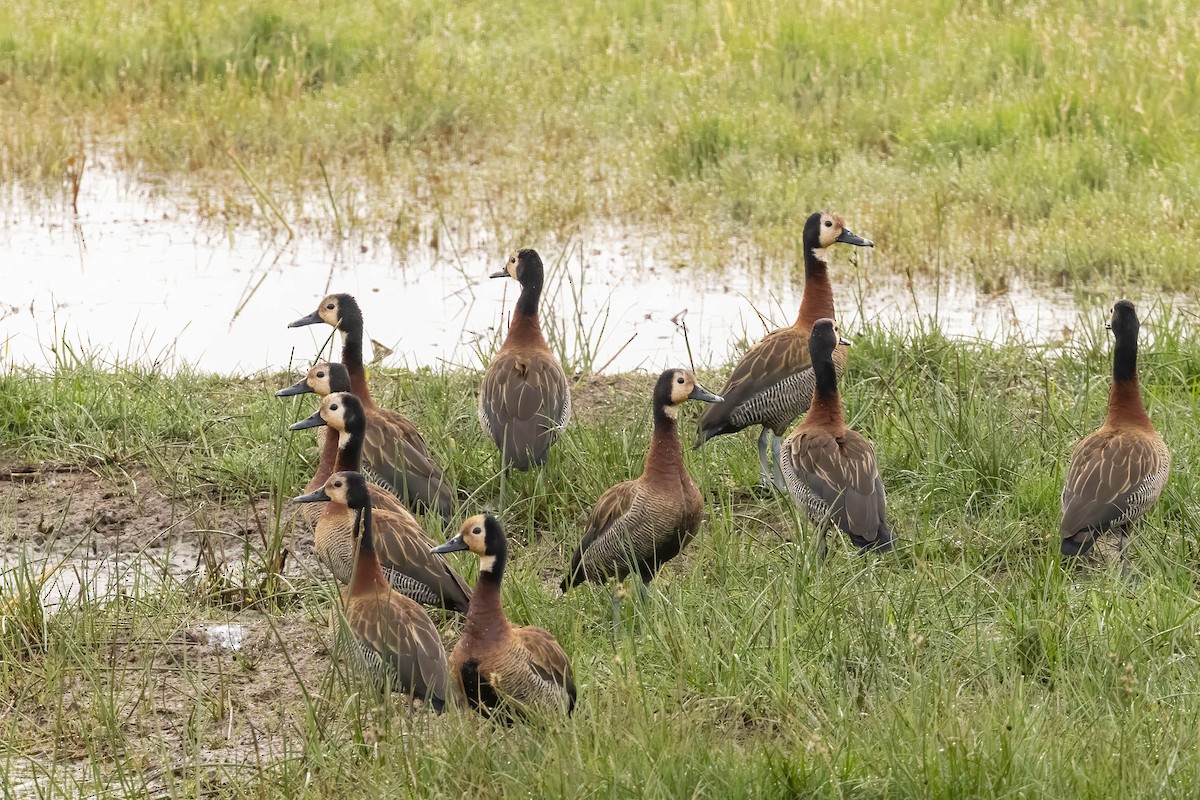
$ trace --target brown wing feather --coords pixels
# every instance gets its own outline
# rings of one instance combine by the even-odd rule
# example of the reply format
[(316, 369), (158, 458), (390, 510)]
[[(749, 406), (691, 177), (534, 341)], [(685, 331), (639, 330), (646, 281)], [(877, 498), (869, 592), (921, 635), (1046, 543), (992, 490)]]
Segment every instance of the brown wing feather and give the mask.
[(450, 566), (442, 555), (430, 552), (436, 544), (407, 510), (391, 512), (380, 510), (373, 513), (374, 547), (383, 567), (400, 572), (429, 587), (442, 601), (442, 606), (450, 610), (466, 613), (471, 593), (466, 583)]
[(752, 347), (741, 359), (721, 391), (723, 402), (707, 405), (698, 422), (701, 431), (713, 435), (723, 431), (734, 411), (751, 398), (788, 377), (809, 368), (811, 363), (806, 336), (792, 328), (784, 328), (772, 332)]
[(429, 452), (421, 434), (407, 418), (397, 412), (376, 407), (370, 412), (363, 448), (363, 457), (378, 477), (382, 478), (397, 495), (407, 499), (417, 507), (432, 508), (446, 520), (453, 514), (453, 493), (442, 471)]
[(809, 492), (828, 506), (830, 518), (860, 546), (876, 542), (881, 536), (890, 541), (891, 535), (885, 520), (885, 496), (872, 447), (868, 441), (855, 431), (848, 429), (837, 435), (818, 428), (808, 429), (801, 428), (786, 442), (787, 471), (790, 475), (789, 488), (797, 498)]
[(502, 352), (490, 364), (485, 374), (481, 393), (480, 412), (485, 429), (505, 456), (505, 466), (512, 466), (522, 470), (544, 462), (550, 446), (558, 436), (560, 425), (566, 421), (569, 395), (565, 375), (557, 362), (548, 353)]
[(395, 688), (418, 697), (428, 698), (439, 711), (448, 698), (448, 668), (446, 654), (437, 630), (429, 616), (415, 602), (387, 587), (377, 586), (364, 596), (353, 596), (347, 604), (346, 617), (349, 628), (358, 641), (376, 653), (392, 672)]
[(573, 710), (576, 699), (576, 689), (573, 678), (573, 672), (569, 659), (560, 644), (550, 632), (537, 626), (516, 627), (512, 631), (530, 655), (530, 664), (540, 677), (561, 687), (567, 700), (567, 713)]
[(1069, 538), (1087, 529), (1102, 531), (1126, 517), (1132, 511), (1141, 511), (1131, 507), (1131, 503), (1140, 502), (1147, 505), (1157, 497), (1165, 480), (1165, 471), (1169, 465), (1169, 457), (1164, 457), (1165, 450), (1157, 436), (1149, 437), (1140, 432), (1101, 429), (1081, 440), (1073, 452), (1062, 495), (1063, 511), (1059, 535)]
[(601, 495), (589, 516), (581, 543), (573, 555), (567, 579), (563, 583), (563, 589), (583, 581), (584, 577), (579, 568), (585, 552), (602, 536), (611, 528), (614, 523), (629, 511), (635, 498), (638, 480), (628, 480), (612, 486)]

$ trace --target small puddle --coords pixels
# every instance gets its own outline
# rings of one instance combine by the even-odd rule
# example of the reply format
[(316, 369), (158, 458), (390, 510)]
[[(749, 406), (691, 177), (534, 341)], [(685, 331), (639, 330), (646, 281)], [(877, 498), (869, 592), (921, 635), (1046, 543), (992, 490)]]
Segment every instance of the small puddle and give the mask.
[[(329, 332), (321, 325), (301, 331), (286, 329), (287, 322), (311, 311), (327, 289), (355, 293), (363, 307), (368, 336), (392, 351), (382, 361), (388, 366), (476, 366), (498, 336), (517, 293), (514, 283), (486, 278), (503, 263), (507, 248), (483, 229), (459, 237), (470, 246), (398, 249), (387, 245), (336, 244), (307, 234), (285, 243), (256, 230), (206, 224), (185, 211), (190, 202), (102, 166), (91, 166), (83, 181), (78, 218), (60, 203), (27, 203), (15, 187), (0, 212), (0, 251), (4, 251), (6, 285), (0, 301), (0, 337), (4, 362), (50, 367), (59, 341), (103, 359), (171, 367), (185, 362), (210, 372), (236, 374), (308, 363)], [(759, 311), (774, 325), (790, 323), (799, 302), (803, 282), (788, 268), (784, 277), (737, 269), (719, 275), (680, 266), (669, 245), (643, 231), (599, 225), (563, 246), (538, 247), (548, 264), (547, 300), (573, 343), (577, 330), (591, 344), (565, 348), (576, 357), (590, 349), (593, 370), (657, 369), (686, 362), (689, 344), (697, 365), (720, 365), (767, 330)], [(859, 266), (841, 251), (834, 265), (839, 311), (848, 332), (865, 321), (898, 328), (933, 319), (948, 333), (973, 339), (1058, 340), (1079, 322), (1080, 312), (1070, 294), (1016, 284), (998, 296), (981, 295), (969, 278), (918, 279), (919, 289), (902, 276), (871, 273), (871, 253), (858, 253)]]

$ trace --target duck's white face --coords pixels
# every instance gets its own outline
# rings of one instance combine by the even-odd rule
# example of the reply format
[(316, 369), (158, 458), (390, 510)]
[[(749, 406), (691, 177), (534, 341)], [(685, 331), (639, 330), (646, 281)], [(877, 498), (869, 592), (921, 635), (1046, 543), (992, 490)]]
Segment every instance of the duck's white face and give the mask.
[(844, 228), (844, 220), (839, 214), (822, 213), (820, 224), (820, 233), (819, 238), (821, 249), (826, 248), (836, 243)]
[(307, 384), (312, 391), (322, 398), (330, 394), (331, 390), (330, 379), (330, 369), (328, 363), (322, 362), (313, 366), (308, 373), (306, 380)]
[(333, 327), (337, 327), (340, 321), (340, 316), (339, 301), (335, 295), (330, 295), (322, 300), (318, 310), (318, 314), (323, 321)]
[(512, 279), (518, 280), (518, 265), (519, 261), (517, 251), (514, 251), (510, 256), (506, 263), (505, 270)]
[(326, 482), (324, 489), (325, 492), (332, 502), (338, 503), (344, 505), (348, 505), (349, 483), (341, 474), (333, 474)]
[(476, 515), (466, 520), (460, 528), (460, 534), (469, 551), (481, 557), (486, 556), (486, 548), (485, 519), (484, 515)]
[(328, 426), (340, 432), (346, 432), (344, 393), (339, 392), (326, 395), (322, 401), (320, 412), (322, 418)]
[(672, 379), (671, 398), (671, 405), (677, 406), (688, 400), (695, 387), (696, 382), (694, 374), (688, 370), (681, 369), (675, 371)]

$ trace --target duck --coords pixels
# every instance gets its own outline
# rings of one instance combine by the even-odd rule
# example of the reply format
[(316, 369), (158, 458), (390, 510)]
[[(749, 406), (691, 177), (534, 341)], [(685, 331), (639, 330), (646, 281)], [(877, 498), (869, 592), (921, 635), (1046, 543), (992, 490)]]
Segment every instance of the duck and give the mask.
[(357, 644), (363, 665), (381, 689), (385, 686), (429, 703), (436, 712), (443, 712), (450, 698), (447, 656), (437, 629), (427, 613), (419, 604), (393, 588), (386, 577), (376, 552), (371, 497), (366, 479), (358, 472), (338, 472), (331, 475), (320, 489), (294, 498), (299, 503), (334, 502), (351, 510), (352, 520), (349, 531), (356, 542), (352, 580), (342, 594), (345, 621)]
[[(797, 319), (791, 326), (773, 331), (749, 350), (738, 363), (720, 393), (725, 399), (706, 408), (699, 419), (695, 448), (714, 437), (736, 432), (753, 425), (762, 426), (758, 442), (760, 473), (759, 486), (787, 491), (781, 470), (780, 453), (783, 436), (797, 418), (808, 410), (813, 394), (815, 379), (808, 348), (812, 326), (816, 319), (835, 317), (833, 294), (828, 275), (828, 249), (839, 242), (858, 247), (875, 247), (873, 242), (851, 232), (840, 215), (819, 210), (807, 218), (802, 234), (805, 282)], [(845, 346), (839, 346), (834, 355), (837, 376), (841, 377), (848, 363)], [(767, 457), (769, 445), (774, 459), (774, 470)]]
[(350, 375), (350, 389), (361, 401), (368, 414), (367, 438), (364, 443), (365, 473), (372, 480), (399, 496), (415, 511), (427, 509), (439, 514), (448, 524), (454, 512), (455, 490), (428, 449), (423, 437), (412, 422), (400, 412), (380, 407), (372, 400), (363, 359), (363, 317), (356, 299), (350, 294), (339, 293), (326, 296), (315, 311), (289, 324), (293, 328), (325, 322), (343, 333), (342, 361)]
[(1134, 303), (1121, 299), (1114, 305), (1107, 327), (1114, 335), (1113, 368), (1105, 421), (1098, 429), (1078, 442), (1072, 453), (1061, 498), (1060, 552), (1071, 558), (1087, 556), (1100, 537), (1111, 533), (1117, 537), (1123, 574), (1128, 574), (1129, 568), (1126, 556), (1129, 530), (1158, 499), (1169, 477), (1171, 456), (1166, 444), (1154, 427), (1141, 398), (1137, 361), (1140, 324)]
[[(442, 557), (429, 553), (434, 542), (409, 510), (392, 495), (371, 484), (367, 491), (375, 502), (376, 497), (391, 507), (376, 507), (374, 511), (374, 546), (384, 574), (394, 588), (421, 604), (459, 613), (467, 612), (471, 594), (469, 587)], [(314, 415), (291, 426), (294, 431), (326, 424), (338, 432), (339, 445), (333, 468), (335, 473), (352, 471), (361, 460), (361, 447), (367, 422), (364, 406), (353, 393), (336, 391), (323, 398), (320, 409)], [(333, 502), (325, 506), (316, 524), (314, 540), (316, 552), (339, 582), (349, 584), (352, 579), (354, 561), (352, 528), (353, 514), (345, 504)]]
[(824, 556), (828, 526), (837, 525), (860, 550), (885, 552), (894, 548), (894, 535), (886, 519), (886, 498), (872, 446), (866, 438), (846, 425), (839, 394), (835, 357), (838, 346), (849, 346), (848, 342), (840, 337), (832, 319), (824, 318), (814, 321), (809, 341), (810, 360), (815, 379), (812, 400), (805, 419), (788, 437), (782, 448), (782, 473), (790, 494), (820, 528), (819, 553)]
[(538, 307), (544, 280), (543, 262), (535, 249), (523, 248), (511, 254), (504, 268), (490, 275), (491, 278), (512, 278), (520, 283), (521, 289), (504, 342), (486, 369), (482, 382), (478, 413), (481, 426), (500, 451), (504, 468), (525, 471), (545, 463), (550, 448), (569, 421), (571, 414), (571, 398), (565, 374), (549, 347), (541, 331)]
[(706, 390), (688, 369), (667, 369), (659, 375), (653, 390), (653, 435), (645, 458), (643, 472), (638, 478), (614, 485), (602, 494), (588, 518), (582, 540), (573, 555), (568, 573), (560, 585), (563, 592), (585, 581), (603, 582), (611, 578), (620, 581), (635, 571), (641, 580), (638, 590), (643, 592), (662, 564), (677, 556), (697, 532), (703, 516), (703, 497), (684, 465), (682, 449), (677, 429), (679, 408), (688, 399), (718, 404), (723, 398)]
[(441, 554), (468, 550), (480, 558), (480, 573), (461, 637), (450, 654), (450, 673), (457, 695), (467, 706), (485, 716), (495, 715), (508, 722), (531, 711), (554, 714), (571, 714), (576, 702), (576, 690), (570, 661), (560, 644), (550, 632), (540, 627), (512, 625), (506, 617), (501, 601), (501, 585), (507, 560), (507, 539), (500, 522), (491, 514), (480, 514), (465, 520), (456, 536), (433, 550)]
[[(349, 376), (344, 365), (326, 362), (319, 362), (311, 367), (305, 377), (298, 382), (276, 392), (276, 397), (289, 397), (311, 392), (323, 397), (335, 391), (350, 391)], [(316, 428), (319, 455), (318, 466), (303, 492), (310, 493), (321, 487), (334, 470), (339, 444), (338, 437), (325, 435), (329, 432), (325, 426)], [(301, 506), (301, 515), (311, 525), (315, 526), (320, 516), (320, 508), (312, 504), (305, 504)], [(373, 500), (377, 507), (388, 502), (387, 498), (376, 496)], [(377, 487), (376, 495), (383, 494)]]

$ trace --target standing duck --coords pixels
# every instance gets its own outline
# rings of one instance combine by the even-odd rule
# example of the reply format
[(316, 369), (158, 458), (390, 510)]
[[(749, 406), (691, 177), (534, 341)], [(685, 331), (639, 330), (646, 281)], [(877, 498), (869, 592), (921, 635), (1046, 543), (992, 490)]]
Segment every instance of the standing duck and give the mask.
[(834, 523), (862, 550), (887, 551), (893, 549), (893, 534), (885, 519), (886, 504), (885, 493), (871, 445), (864, 437), (845, 425), (838, 389), (835, 356), (838, 347), (850, 344), (838, 336), (832, 319), (820, 319), (813, 323), (809, 344), (810, 358), (815, 378), (814, 392), (807, 415), (783, 446), (782, 473), (787, 486), (794, 499), (820, 528), (819, 553), (825, 553), (827, 527)]
[[(373, 503), (380, 497), (392, 508), (377, 507), (374, 513), (374, 547), (383, 572), (393, 587), (419, 603), (461, 613), (466, 613), (470, 599), (470, 590), (443, 558), (430, 552), (434, 543), (411, 513), (392, 496), (372, 484), (367, 488)], [(291, 426), (295, 430), (326, 424), (338, 432), (339, 445), (334, 465), (335, 474), (350, 471), (360, 462), (366, 419), (364, 408), (355, 395), (347, 392), (336, 392), (326, 396), (316, 414)], [(322, 511), (315, 530), (315, 550), (339, 582), (351, 582), (354, 564), (353, 535), (354, 516), (344, 502), (330, 502)]]
[(703, 515), (703, 498), (685, 467), (677, 429), (679, 406), (689, 398), (717, 404), (723, 399), (709, 392), (697, 383), (692, 372), (685, 369), (671, 369), (663, 372), (656, 382), (653, 394), (653, 435), (640, 477), (614, 485), (600, 497), (588, 520), (582, 542), (574, 554), (568, 574), (561, 584), (562, 591), (585, 581), (622, 580), (631, 573), (637, 573), (644, 589), (662, 564), (676, 556), (696, 533)]
[(505, 341), (483, 374), (478, 417), (484, 431), (494, 441), (501, 452), (503, 466), (524, 471), (544, 463), (549, 449), (569, 420), (571, 411), (571, 400), (565, 374), (542, 335), (538, 309), (544, 279), (543, 264), (536, 250), (525, 248), (511, 255), (504, 269), (492, 274), (491, 278), (512, 277), (522, 286)]
[(1062, 496), (1061, 553), (1068, 556), (1087, 556), (1100, 535), (1110, 532), (1117, 534), (1123, 573), (1129, 573), (1125, 554), (1129, 529), (1159, 497), (1168, 479), (1171, 458), (1164, 441), (1154, 428), (1141, 400), (1137, 364), (1139, 322), (1134, 305), (1126, 299), (1115, 303), (1108, 328), (1114, 333), (1113, 379), (1110, 389), (1106, 419), (1098, 430), (1081, 440), (1073, 451)]
[(456, 537), (434, 549), (437, 554), (468, 550), (480, 558), (480, 572), (471, 606), (467, 614), (463, 634), (450, 656), (450, 671), (458, 693), (470, 707), (487, 716), (499, 712), (504, 719), (511, 720), (514, 712), (536, 711), (569, 714), (575, 706), (576, 693), (570, 661), (554, 636), (543, 628), (533, 626), (515, 627), (507, 619), (501, 604), (501, 583), (507, 559), (506, 536), (498, 520), (490, 515), (477, 515), (465, 521)]
[(444, 709), (448, 696), (448, 671), (446, 654), (437, 630), (427, 613), (414, 601), (394, 589), (385, 576), (375, 550), (372, 507), (366, 481), (360, 473), (339, 472), (330, 476), (322, 488), (296, 498), (299, 503), (334, 502), (352, 510), (353, 519), (349, 532), (357, 542), (352, 579), (343, 595), (346, 622), (357, 643), (364, 665), (380, 684), (428, 702), (438, 713)]
[[(761, 486), (785, 489), (780, 468), (780, 450), (783, 435), (796, 418), (808, 410), (815, 382), (809, 354), (809, 337), (815, 320), (835, 317), (832, 289), (828, 279), (827, 249), (838, 242), (861, 247), (873, 247), (874, 243), (847, 230), (840, 215), (816, 211), (807, 219), (802, 235), (805, 272), (805, 285), (797, 319), (792, 326), (773, 331), (748, 351), (738, 363), (721, 393), (725, 400), (707, 408), (700, 417), (695, 447), (701, 447), (709, 438), (739, 431), (751, 425), (762, 425), (758, 442)], [(839, 347), (833, 356), (838, 377), (844, 373), (847, 357), (844, 347)], [(775, 462), (774, 472), (769, 464), (767, 452), (769, 439)]]
[(415, 510), (428, 508), (440, 514), (447, 523), (451, 518), (454, 505), (454, 491), (428, 450), (421, 434), (403, 414), (377, 406), (371, 397), (362, 355), (363, 331), (363, 317), (354, 296), (342, 293), (325, 297), (316, 311), (291, 323), (288, 327), (299, 327), (323, 322), (341, 331), (343, 336), (342, 360), (348, 371), (351, 383), (350, 389), (362, 402), (368, 417), (367, 437), (364, 446), (364, 456), (370, 478), (399, 496)]
[[(293, 385), (275, 392), (277, 397), (287, 397), (312, 392), (322, 398), (335, 391), (349, 391), (350, 386), (348, 372), (344, 365), (318, 361), (308, 372), (305, 378)], [(317, 437), (318, 447), (320, 455), (316, 471), (303, 491), (309, 494), (322, 486), (333, 471), (339, 444), (337, 436), (328, 436), (328, 430), (324, 427), (319, 427)], [(312, 504), (303, 504), (301, 512), (310, 525), (315, 525), (321, 514), (320, 509)], [(378, 508), (381, 499), (373, 496), (373, 501)]]

